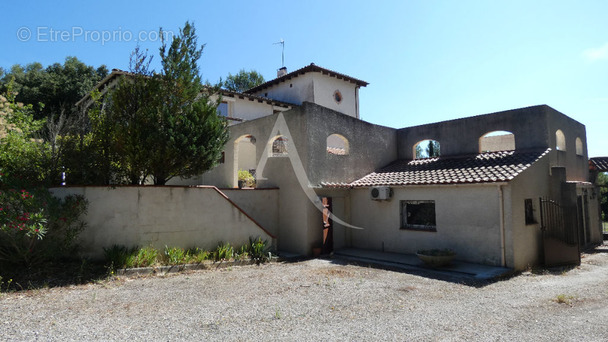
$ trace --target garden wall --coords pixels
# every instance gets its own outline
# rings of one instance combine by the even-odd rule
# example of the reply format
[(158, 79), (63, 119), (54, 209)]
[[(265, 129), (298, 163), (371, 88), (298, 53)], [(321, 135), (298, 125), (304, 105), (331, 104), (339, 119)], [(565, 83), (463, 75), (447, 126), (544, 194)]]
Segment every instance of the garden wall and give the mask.
[(83, 256), (97, 259), (103, 257), (103, 248), (118, 244), (128, 246), (152, 246), (158, 249), (163, 249), (165, 245), (185, 248), (194, 247), (210, 250), (215, 249), (219, 242), (228, 242), (233, 245), (238, 246), (247, 243), (250, 237), (260, 237), (275, 245), (274, 235), (260, 225), (217, 188), (209, 186), (185, 187), (127, 186), (114, 188), (104, 187), (64, 187), (51, 189), (55, 196), (62, 197), (71, 194), (83, 194), (89, 202), (88, 214), (83, 218), (88, 225), (79, 237)]

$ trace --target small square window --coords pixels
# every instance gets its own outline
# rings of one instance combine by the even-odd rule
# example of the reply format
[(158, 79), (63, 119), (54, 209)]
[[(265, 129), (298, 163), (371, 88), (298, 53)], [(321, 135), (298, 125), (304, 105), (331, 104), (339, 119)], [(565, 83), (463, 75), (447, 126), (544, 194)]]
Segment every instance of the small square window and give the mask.
[(436, 231), (436, 224), (435, 201), (425, 200), (420, 201), (401, 201), (401, 229), (412, 229), (419, 230)]
[(527, 225), (536, 224), (537, 222), (534, 216), (534, 207), (533, 200), (531, 199), (525, 199), (524, 203), (525, 205), (525, 224)]

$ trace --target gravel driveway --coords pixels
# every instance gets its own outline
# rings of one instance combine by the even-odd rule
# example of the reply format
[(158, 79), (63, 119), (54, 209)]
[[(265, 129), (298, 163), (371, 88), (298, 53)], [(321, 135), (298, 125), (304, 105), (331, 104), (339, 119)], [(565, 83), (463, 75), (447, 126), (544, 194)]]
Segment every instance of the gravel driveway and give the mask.
[(162, 277), (126, 278), (88, 285), (6, 294), (0, 298), (0, 340), (111, 340), (154, 341), (158, 340), (313, 341), (357, 341), (380, 340), (405, 341), (608, 341), (608, 246), (604, 245), (584, 256), (582, 266), (568, 271), (539, 274), (526, 272), (516, 277), (481, 287), (475, 287), (421, 277), (405, 273), (355, 265), (346, 265), (334, 260), (312, 260), (295, 263), (277, 263), (174, 275)]

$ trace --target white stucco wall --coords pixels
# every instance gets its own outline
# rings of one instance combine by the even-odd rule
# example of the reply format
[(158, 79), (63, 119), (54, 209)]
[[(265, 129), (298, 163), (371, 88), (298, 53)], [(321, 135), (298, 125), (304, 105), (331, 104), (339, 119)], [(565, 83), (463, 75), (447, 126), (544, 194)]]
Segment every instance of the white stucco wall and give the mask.
[(272, 242), (273, 238), (242, 211), (232, 203), (218, 190), (212, 187), (200, 188), (176, 187), (151, 187), (120, 187), (113, 189), (105, 187), (72, 187), (51, 189), (55, 195), (60, 197), (70, 194), (83, 194), (89, 202), (89, 209), (85, 219), (87, 226), (80, 236), (80, 240), (84, 256), (94, 258), (103, 258), (103, 248), (116, 244), (128, 246), (152, 246), (162, 250), (166, 245), (185, 248), (196, 247), (209, 250), (215, 249), (219, 242), (228, 242), (234, 246), (240, 246), (248, 242), (249, 237), (260, 237)]
[(270, 98), (275, 100), (294, 104), (298, 105), (305, 101), (312, 102), (314, 101), (314, 96), (313, 73), (306, 73), (306, 74), (291, 78), (279, 83), (267, 88), (254, 93), (254, 95)]
[[(353, 117), (358, 117), (358, 93), (357, 86), (353, 83), (339, 79), (317, 72), (311, 72), (291, 78), (255, 93), (256, 95), (298, 105), (302, 104), (305, 101), (317, 104), (331, 109)], [(337, 89), (343, 96), (342, 102), (338, 103), (334, 100), (334, 94)]]
[(269, 115), (273, 114), (273, 106), (267, 103), (261, 103), (257, 101), (253, 101), (246, 98), (244, 99), (236, 99), (233, 104), (234, 112), (234, 117), (246, 120), (250, 120)]
[[(452, 186), (395, 187), (393, 199), (386, 201), (374, 201), (370, 199), (369, 188), (352, 189), (350, 213), (353, 225), (363, 227), (363, 230), (352, 230), (352, 247), (379, 250), (390, 252), (412, 254), (421, 249), (442, 248), (451, 248), (458, 254), (457, 259), (466, 261), (501, 266), (501, 240), (499, 198), (497, 185), (462, 185)], [(435, 200), (436, 232), (408, 230), (400, 229), (400, 204), (401, 200)]]
[[(331, 109), (353, 117), (359, 118), (357, 107), (358, 103), (357, 94), (358, 90), (356, 84), (318, 73), (313, 73), (314, 78), (314, 103)], [(335, 101), (334, 94), (338, 90), (342, 96), (342, 101), (339, 103)]]

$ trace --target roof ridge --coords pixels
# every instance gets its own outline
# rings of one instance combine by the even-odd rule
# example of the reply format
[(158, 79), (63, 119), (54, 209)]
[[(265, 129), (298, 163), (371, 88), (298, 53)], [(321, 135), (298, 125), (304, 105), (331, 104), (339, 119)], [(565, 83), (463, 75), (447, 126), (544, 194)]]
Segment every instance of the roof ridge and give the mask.
[(369, 83), (353, 77), (328, 69), (319, 66), (313, 63), (279, 77), (273, 79), (262, 84), (252, 88), (245, 91), (245, 93), (252, 93), (269, 87), (305, 73), (312, 72), (318, 72), (325, 73), (329, 75), (349, 82), (354, 83), (359, 86), (367, 86)]

